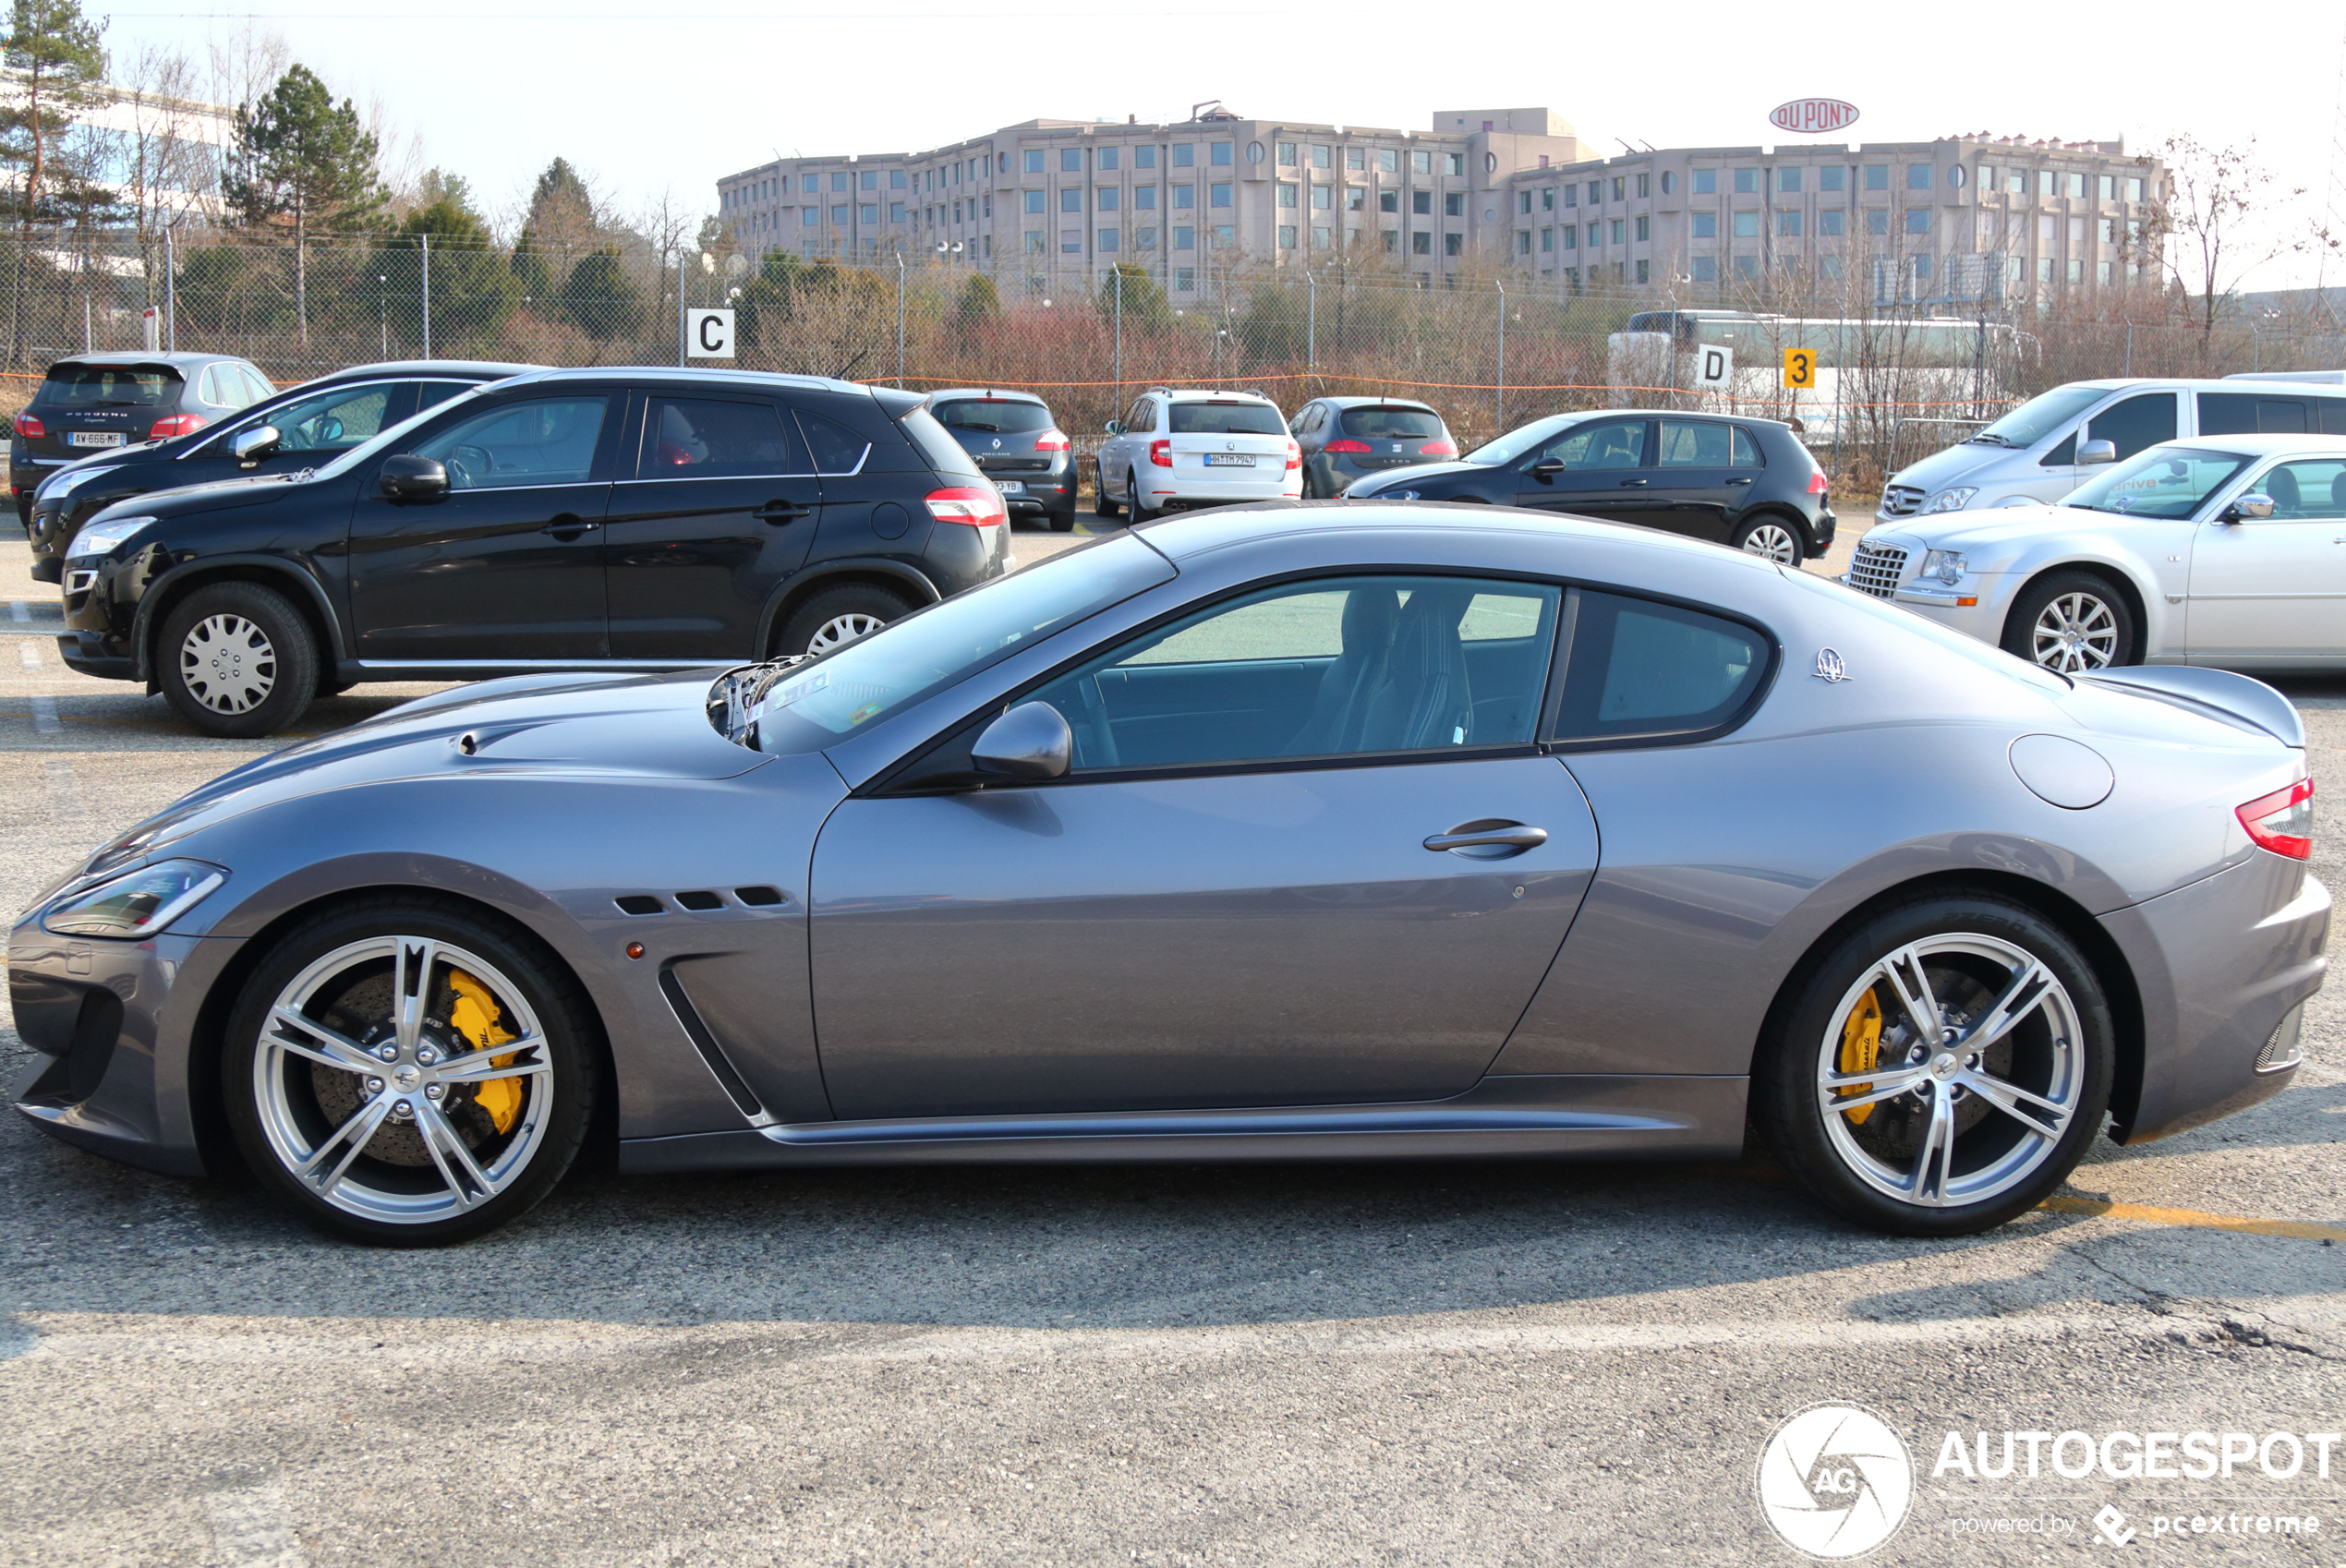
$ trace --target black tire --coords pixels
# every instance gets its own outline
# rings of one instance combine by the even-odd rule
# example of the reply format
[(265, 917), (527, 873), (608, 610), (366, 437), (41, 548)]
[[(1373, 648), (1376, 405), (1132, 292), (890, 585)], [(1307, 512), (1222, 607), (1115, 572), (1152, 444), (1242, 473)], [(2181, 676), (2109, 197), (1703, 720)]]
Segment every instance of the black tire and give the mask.
[[(870, 584), (852, 583), (818, 591), (792, 612), (782, 630), (774, 651), (778, 657), (820, 651), (872, 631), (910, 612), (909, 601), (890, 590)], [(850, 635), (840, 636), (840, 632), (862, 622), (870, 622)], [(813, 647), (819, 635), (826, 639), (822, 650)]]
[(199, 731), (222, 738), (249, 738), (272, 734), (291, 725), (307, 707), (317, 691), (320, 675), (317, 646), (308, 622), (283, 594), (249, 582), (224, 582), (199, 587), (170, 611), (152, 653), (154, 671), (169, 704)]
[(1778, 561), (1784, 565), (1797, 567), (1808, 558), (1808, 547), (1800, 526), (1790, 519), (1780, 515), (1764, 513), (1736, 525), (1728, 541), (1732, 548)]
[[(387, 894), (353, 901), (298, 925), (273, 945), (248, 978), (229, 1027), (220, 1071), (227, 1121), (243, 1158), (271, 1195), (324, 1231), (369, 1245), (421, 1248), (465, 1240), (509, 1223), (541, 1201), (574, 1163), (600, 1095), (600, 1027), (576, 982), (534, 937), (470, 908), (420, 895)], [(463, 1141), (474, 1166), (492, 1186), (461, 1197), (462, 1166), (433, 1150), (421, 1118), (388, 1108), (358, 1139), (340, 1135), (378, 1100), (421, 1104), (429, 1080), (403, 1090), (398, 1079), (427, 1074), (425, 1047), (443, 1061), (479, 1048), (458, 1029), (462, 1004), (449, 973), (459, 962), (490, 971), (475, 979), (499, 1005), (488, 1022), (514, 1036), (515, 997), (526, 1007), (540, 1046), (490, 1061), (541, 1075), (508, 1079), (510, 1100), (490, 1102), (487, 1084), (457, 1082), (429, 1102), (438, 1126)], [(434, 999), (413, 1042), (401, 1043), (389, 1019), (397, 959), (359, 952), (317, 977), (307, 1016), (370, 1048), (387, 1045), (395, 1053), (379, 1080), (332, 1067), (280, 1048), (288, 1036), (320, 1044), (273, 1021), (273, 1006), (312, 969), (336, 953), (377, 943), (426, 956)], [(342, 1166), (330, 1194), (292, 1168), (302, 1149), (321, 1159), (320, 1173)], [(395, 1204), (411, 1207), (405, 1218), (388, 1212)], [(408, 940), (429, 940), (433, 948), (407, 947)], [(281, 1148), (284, 1137), (307, 1140)]]
[(2086, 571), (2054, 571), (2029, 583), (2015, 599), (2000, 644), (2006, 652), (2065, 674), (2088, 673), (2097, 669), (2137, 664), (2142, 657), (2140, 632), (2127, 600), (2106, 578)]
[(1136, 472), (1129, 470), (1127, 476), (1130, 523), (1135, 525), (1154, 520), (1159, 513), (1146, 506), (1142, 498), (1143, 494)]
[(1108, 494), (1104, 469), (1095, 464), (1095, 483), (1094, 515), (1106, 518), (1112, 518), (1120, 515), (1121, 508)]
[(1070, 533), (1074, 529), (1076, 523), (1076, 509), (1071, 505), (1065, 510), (1047, 514), (1048, 525), (1051, 531), (1058, 533)]
[[(1890, 906), (1847, 929), (1801, 973), (1773, 1015), (1755, 1064), (1754, 1111), (1760, 1128), (1790, 1169), (1819, 1200), (1866, 1226), (1896, 1236), (1945, 1236), (1984, 1232), (2037, 1205), (2068, 1177), (2098, 1132), (2110, 1099), (2116, 1036), (2107, 998), (2093, 968), (2062, 930), (2026, 906), (1989, 894), (1928, 896)], [(1890, 975), (1913, 971), (1917, 957), (1942, 1023), (1955, 1021), (1936, 1043), (1918, 1047)], [(2013, 976), (2039, 972), (2057, 983), (2031, 992), (2015, 1025), (1967, 1053), (1965, 1031), (1988, 1025)], [(2060, 1103), (2034, 1129), (1971, 1086), (1984, 1083), (2006, 1100), (2013, 1088)], [(1926, 1153), (1940, 1125), (1952, 1128), (1951, 1155), (1931, 1173)], [(1868, 1098), (1868, 1104), (1827, 1110), (1826, 1096)], [(1832, 1086), (1825, 1073), (1868, 1075), (1863, 1082)], [(1868, 1047), (1864, 1010), (1875, 1007)], [(1902, 1181), (1917, 1196), (1893, 1193)]]

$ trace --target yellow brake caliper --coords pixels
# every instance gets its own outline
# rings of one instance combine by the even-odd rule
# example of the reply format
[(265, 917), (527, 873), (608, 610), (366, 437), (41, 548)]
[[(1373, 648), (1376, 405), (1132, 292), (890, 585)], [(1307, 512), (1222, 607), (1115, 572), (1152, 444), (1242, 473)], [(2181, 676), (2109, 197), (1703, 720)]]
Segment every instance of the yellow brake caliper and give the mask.
[[(451, 967), (449, 981), (458, 998), (451, 1011), (450, 1024), (474, 1049), (489, 1049), (515, 1040), (519, 1036), (502, 1027), (502, 1010), (486, 986), (464, 971)], [(524, 1095), (518, 1080), (505, 1078), (475, 1084), (475, 1103), (489, 1116), (500, 1135), (511, 1130), (520, 1112)], [(491, 1058), (492, 1066), (502, 1067), (511, 1065), (517, 1053)]]
[[(1882, 1028), (1882, 1012), (1871, 988), (1865, 992), (1844, 1019), (1838, 1067), (1844, 1074), (1872, 1071), (1879, 1059)], [(1853, 1124), (1863, 1124), (1874, 1107), (1868, 1104), (1844, 1111), (1843, 1115)], [(1868, 1082), (1844, 1086), (1838, 1092), (1845, 1098), (1868, 1092), (1872, 1086)]]

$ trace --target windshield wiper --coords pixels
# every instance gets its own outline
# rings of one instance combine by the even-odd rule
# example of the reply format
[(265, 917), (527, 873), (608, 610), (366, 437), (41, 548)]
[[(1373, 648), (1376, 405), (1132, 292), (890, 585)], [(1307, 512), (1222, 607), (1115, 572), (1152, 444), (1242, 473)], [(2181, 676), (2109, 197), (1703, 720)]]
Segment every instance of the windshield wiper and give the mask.
[(1999, 434), (1991, 431), (1981, 431), (1966, 439), (1967, 442), (1989, 443), (2008, 448), (2015, 447), (2016, 443)]

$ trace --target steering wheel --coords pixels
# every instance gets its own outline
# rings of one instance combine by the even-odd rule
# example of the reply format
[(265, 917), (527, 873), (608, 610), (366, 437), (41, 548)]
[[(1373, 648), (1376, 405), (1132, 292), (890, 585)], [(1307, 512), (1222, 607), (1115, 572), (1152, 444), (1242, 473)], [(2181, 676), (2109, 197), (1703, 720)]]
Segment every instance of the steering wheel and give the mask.
[(454, 447), (445, 464), (452, 488), (468, 488), (475, 484), (476, 464), (478, 473), (484, 475), (493, 470), (493, 460), (487, 450), (473, 444), (465, 444)]

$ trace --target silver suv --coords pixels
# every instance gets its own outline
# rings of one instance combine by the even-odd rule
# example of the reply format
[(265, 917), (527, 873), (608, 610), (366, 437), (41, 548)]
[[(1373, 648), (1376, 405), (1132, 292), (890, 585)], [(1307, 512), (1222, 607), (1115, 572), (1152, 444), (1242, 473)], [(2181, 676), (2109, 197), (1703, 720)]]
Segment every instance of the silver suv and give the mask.
[(1300, 446), (1288, 434), (1279, 408), (1266, 397), (1255, 392), (1153, 388), (1138, 397), (1124, 419), (1109, 421), (1097, 461), (1095, 511), (1112, 518), (1127, 508), (1136, 524), (1171, 508), (1300, 497), (1303, 479)]

